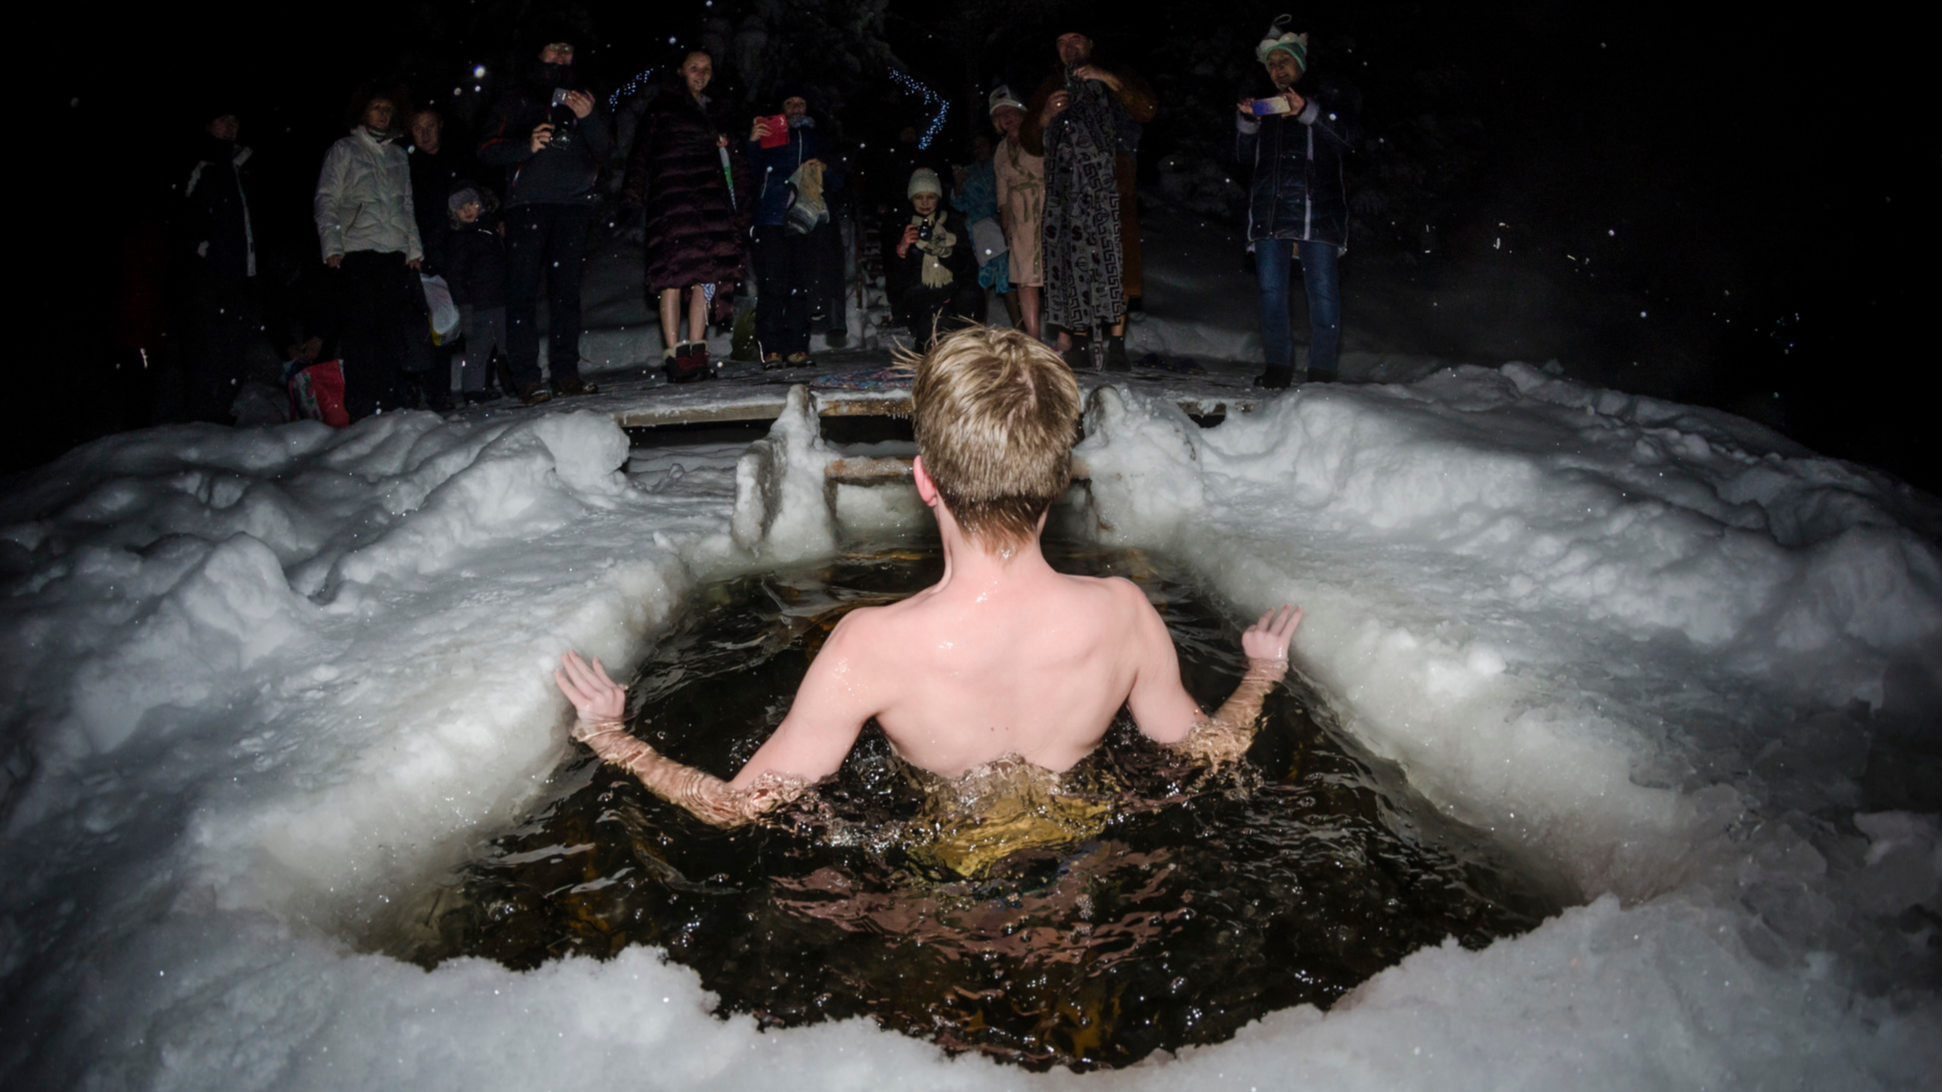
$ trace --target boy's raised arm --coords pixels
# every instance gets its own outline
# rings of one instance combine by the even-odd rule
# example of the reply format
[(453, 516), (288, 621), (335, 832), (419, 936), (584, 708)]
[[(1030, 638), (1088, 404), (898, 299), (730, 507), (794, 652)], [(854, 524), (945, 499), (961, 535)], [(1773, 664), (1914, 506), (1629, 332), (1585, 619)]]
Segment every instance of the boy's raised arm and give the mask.
[(611, 680), (597, 658), (590, 662), (568, 651), (554, 680), (577, 710), (574, 738), (588, 745), (598, 756), (633, 773), (650, 791), (716, 827), (738, 827), (793, 799), (841, 765), (871, 713), (859, 713), (858, 690), (845, 679), (849, 667), (840, 624), (810, 668), (785, 720), (734, 778), (728, 782), (662, 755), (646, 742), (627, 732), (621, 720), (625, 704), (625, 688)]
[[(1303, 616), (1302, 609), (1285, 605), (1278, 610), (1268, 610), (1242, 634), (1242, 644), (1248, 667), (1234, 692), (1210, 718), (1196, 709), (1193, 722), (1184, 730), (1172, 735), (1141, 728), (1151, 737), (1210, 765), (1239, 759), (1252, 742), (1265, 698), (1287, 673), (1289, 647)], [(1136, 723), (1140, 723), (1140, 709), (1135, 706)]]

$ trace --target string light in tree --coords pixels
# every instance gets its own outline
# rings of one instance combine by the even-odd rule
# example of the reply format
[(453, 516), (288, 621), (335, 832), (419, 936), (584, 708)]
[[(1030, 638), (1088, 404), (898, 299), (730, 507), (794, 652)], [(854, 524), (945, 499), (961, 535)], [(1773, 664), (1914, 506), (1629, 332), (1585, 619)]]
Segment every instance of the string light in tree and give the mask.
[(639, 73), (616, 90), (609, 98), (609, 104), (610, 112), (617, 111), (620, 102), (630, 97), (642, 87), (656, 71), (656, 67), (651, 67)]
[(920, 149), (928, 149), (945, 124), (949, 111), (949, 102), (926, 85), (907, 74), (891, 69), (890, 76), (907, 91), (921, 96), (928, 107), (935, 106), (937, 112), (918, 143)]

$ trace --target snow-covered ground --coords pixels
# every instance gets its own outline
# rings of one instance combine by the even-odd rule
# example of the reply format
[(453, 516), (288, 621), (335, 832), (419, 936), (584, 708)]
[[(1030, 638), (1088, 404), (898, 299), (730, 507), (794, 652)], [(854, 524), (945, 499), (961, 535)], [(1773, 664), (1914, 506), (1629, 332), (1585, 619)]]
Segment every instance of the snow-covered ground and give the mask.
[[(471, 959), (424, 971), (360, 949), (403, 893), (462, 858), (540, 799), (570, 744), (548, 670), (569, 646), (624, 664), (640, 658), (697, 583), (832, 548), (842, 533), (822, 503), (823, 444), (799, 395), (765, 442), (630, 449), (612, 414), (629, 398), (681, 397), (701, 407), (736, 394), (736, 381), (676, 391), (635, 384), (538, 412), (388, 415), (337, 433), (314, 423), (239, 430), (190, 425), (107, 438), (15, 482), (0, 503), (0, 698), (9, 712), (0, 733), (0, 1084), (10, 1088), (262, 1089), (663, 1087), (1162, 1088), (1916, 1088), (1938, 1084), (1939, 513), (1936, 499), (1719, 413), (1590, 388), (1530, 366), (1437, 368), (1369, 356), (1362, 374), (1413, 381), (1302, 388), (1203, 431), (1150, 376), (1093, 393), (1081, 455), (1101, 536), (1168, 551), (1244, 614), (1286, 599), (1308, 607), (1297, 656), (1364, 745), (1399, 762), (1422, 791), (1579, 896), (1577, 906), (1529, 934), (1472, 953), (1448, 943), (1378, 975), (1332, 1009), (1276, 1012), (1228, 1043), (1115, 1073), (1034, 1075), (853, 1023), (778, 1031), (714, 1017), (694, 974), (646, 948), (519, 973)], [(1237, 343), (1250, 335), (1212, 301), (1179, 320), (1152, 315), (1140, 335)], [(890, 493), (846, 495), (845, 518), (895, 524), (915, 513)], [(1201, 382), (1217, 392), (1246, 384), (1231, 368)]]

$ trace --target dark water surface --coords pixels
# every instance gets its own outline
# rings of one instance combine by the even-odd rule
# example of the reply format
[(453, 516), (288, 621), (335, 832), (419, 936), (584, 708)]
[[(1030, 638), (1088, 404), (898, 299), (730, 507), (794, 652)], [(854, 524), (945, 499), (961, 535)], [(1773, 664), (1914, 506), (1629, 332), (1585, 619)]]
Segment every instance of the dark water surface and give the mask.
[[(1061, 793), (1027, 790), (940, 809), (936, 781), (898, 761), (874, 724), (839, 775), (770, 824), (727, 834), (705, 826), (582, 751), (553, 778), (562, 794), (412, 905), (410, 925), (382, 948), (424, 966), (468, 954), (524, 970), (571, 953), (605, 958), (632, 944), (655, 944), (698, 973), (726, 1012), (750, 1012), (766, 1025), (790, 1026), (861, 1015), (954, 1051), (977, 1050), (1036, 1069), (1122, 1067), (1159, 1050), (1221, 1041), (1267, 1012), (1305, 1002), (1323, 1006), (1412, 951), (1453, 936), (1469, 948), (1530, 929), (1557, 909), (1536, 884), (1513, 873), (1480, 834), (1440, 816), (1390, 765), (1368, 757), (1333, 729), (1324, 702), (1298, 679), (1269, 699), (1265, 726), (1241, 770), (1209, 775), (1144, 742), (1122, 717), (1101, 752), (1064, 776)], [(844, 611), (900, 598), (936, 580), (942, 562), (934, 549), (852, 556), (825, 565), (733, 580), (698, 591), (684, 622), (660, 644), (631, 686), (629, 723), (666, 754), (728, 777), (779, 723), (810, 659)], [(1181, 650), (1186, 685), (1206, 709), (1223, 701), (1241, 672), (1237, 629), (1150, 555), (1049, 547), (1059, 569), (1133, 578), (1162, 612)]]

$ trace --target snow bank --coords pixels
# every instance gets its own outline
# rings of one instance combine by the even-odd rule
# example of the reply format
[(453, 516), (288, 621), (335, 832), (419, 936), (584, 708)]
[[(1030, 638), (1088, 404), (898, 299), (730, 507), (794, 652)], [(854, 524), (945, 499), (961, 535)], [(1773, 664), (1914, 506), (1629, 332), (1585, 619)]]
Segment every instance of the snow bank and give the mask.
[[(1936, 860), (1911, 863), (1895, 912), (1850, 896), (1887, 876), (1871, 867), (1874, 809), (1905, 802), (1868, 782), (1870, 748), (1936, 734), (1939, 633), (1936, 502), (1880, 475), (1813, 455), (1738, 418), (1580, 387), (1516, 364), (1499, 371), (1457, 368), (1408, 387), (1308, 387), (1204, 432), (1173, 408), (1104, 388), (1089, 406), (1084, 457), (1098, 520), (1111, 538), (1172, 551), (1247, 613), (1280, 599), (1306, 604), (1298, 662), (1341, 702), (1347, 728), (1400, 764), (1432, 799), (1517, 846), (1588, 898), (1608, 892), (1639, 901), (1674, 889), (1752, 908), (1763, 955), (1797, 961), (1824, 947), (1854, 958), (1850, 981), (1892, 978), (1911, 941), (1879, 917), (1936, 902)], [(1934, 814), (1920, 821), (1916, 845), (1934, 838)]]
[[(522, 973), (471, 960), (426, 972), (356, 949), (401, 894), (530, 806), (565, 750), (565, 709), (547, 675), (561, 650), (576, 646), (626, 666), (698, 581), (833, 546), (812, 405), (799, 399), (757, 450), (702, 445), (628, 457), (622, 433), (599, 415), (512, 413), (467, 422), (392, 415), (349, 428), (167, 429), (102, 440), (19, 482), (0, 506), (1, 699), (0, 862), (0, 1082), (15, 1088), (537, 1088), (617, 1081), (657, 1088), (849, 1087), (1282, 1087), (1299, 1078), (1341, 1087), (1933, 1086), (1937, 1077), (1935, 955), (1904, 912), (1937, 905), (1937, 821), (1883, 782), (1873, 749), (1935, 733), (1938, 628), (1935, 502), (1855, 468), (1818, 459), (1731, 418), (1574, 387), (1517, 366), (1442, 374), (1411, 386), (1303, 389), (1205, 433), (1170, 408), (1109, 389), (1088, 413), (1094, 515), (1109, 537), (1169, 549), (1242, 608), (1290, 598), (1307, 605), (1300, 664), (1337, 697), (1343, 723), (1448, 808), (1489, 828), (1589, 901), (1531, 934), (1478, 951), (1424, 950), (1355, 991), (1333, 1011), (1285, 1010), (1228, 1043), (1114, 1074), (1034, 1076), (881, 1032), (862, 1022), (762, 1033), (748, 1019), (715, 1020), (693, 974), (644, 949)], [(880, 522), (909, 506), (852, 502)]]

